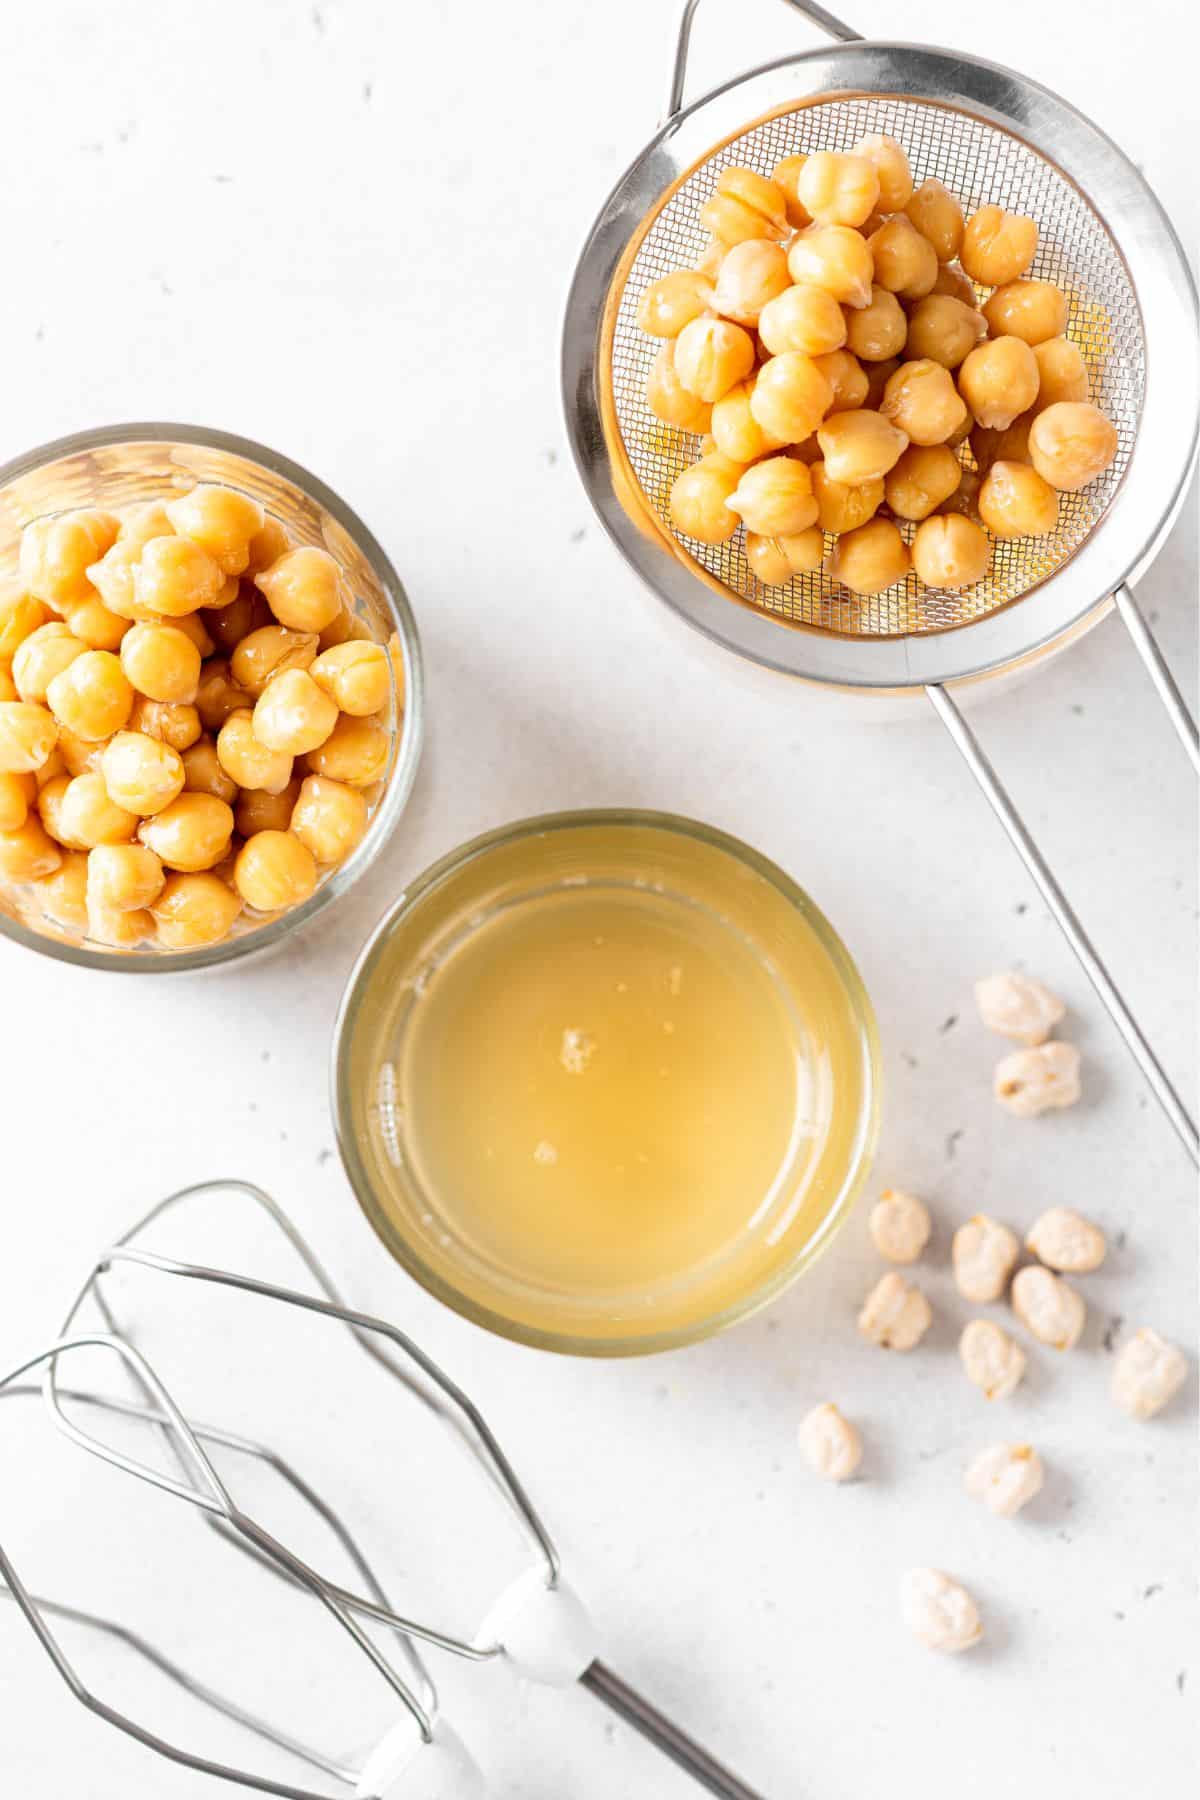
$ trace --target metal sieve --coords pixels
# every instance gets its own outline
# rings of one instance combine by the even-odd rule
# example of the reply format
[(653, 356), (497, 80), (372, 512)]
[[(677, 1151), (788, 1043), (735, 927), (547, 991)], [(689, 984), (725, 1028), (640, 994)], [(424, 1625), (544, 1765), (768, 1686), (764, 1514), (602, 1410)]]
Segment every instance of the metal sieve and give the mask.
[[(685, 107), (683, 97), (692, 22), (699, 0), (685, 0), (665, 122), (609, 195), (584, 246), (570, 291), (564, 329), (563, 384), (569, 434), (584, 484), (605, 526), (631, 564), (674, 611), (717, 643), (767, 667), (823, 685), (883, 691), (924, 690), (995, 810), (1193, 1160), (1200, 1160), (1195, 1127), (946, 685), (1025, 665), (1067, 644), (1116, 604), (1193, 763), (1200, 769), (1196, 727), (1127, 585), (1149, 564), (1181, 506), (1197, 443), (1197, 295), (1172, 226), (1136, 168), (1098, 128), (1049, 90), (999, 65), (923, 46), (867, 42), (810, 0), (786, 1), (839, 43), (756, 68)], [(708, 547), (675, 532), (666, 511), (672, 481), (699, 453), (699, 440), (662, 424), (645, 404), (646, 377), (658, 345), (636, 326), (639, 297), (664, 272), (697, 264), (708, 243), (697, 214), (726, 166), (742, 164), (769, 175), (781, 157), (818, 148), (848, 148), (867, 132), (891, 133), (906, 147), (916, 180), (940, 179), (971, 209), (988, 201), (1037, 218), (1041, 236), (1032, 274), (1060, 284), (1072, 302), (1070, 332), (1087, 362), (1093, 397), (1117, 426), (1119, 447), (1113, 467), (1080, 494), (1062, 495), (1059, 527), (1049, 538), (995, 541), (989, 576), (958, 594), (923, 588), (913, 576), (880, 595), (859, 599), (822, 570), (767, 589), (751, 573), (739, 540)]]

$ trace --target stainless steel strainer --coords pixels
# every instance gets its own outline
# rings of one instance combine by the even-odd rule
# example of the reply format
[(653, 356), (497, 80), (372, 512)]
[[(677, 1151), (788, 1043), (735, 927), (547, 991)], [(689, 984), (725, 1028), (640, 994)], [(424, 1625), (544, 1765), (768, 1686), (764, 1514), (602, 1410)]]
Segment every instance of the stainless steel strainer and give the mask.
[[(1128, 586), (1149, 563), (1181, 506), (1197, 441), (1197, 307), (1190, 271), (1174, 231), (1137, 169), (1099, 129), (1053, 93), (1004, 67), (934, 48), (864, 41), (817, 4), (786, 2), (840, 42), (752, 70), (685, 107), (683, 94), (695, 0), (685, 0), (665, 122), (610, 194), (585, 244), (568, 298), (562, 377), (568, 426), (578, 466), (602, 521), (633, 566), (680, 616), (723, 646), (771, 668), (828, 686), (883, 691), (924, 690), (993, 806), (1193, 1160), (1200, 1160), (1196, 1128), (949, 691), (949, 687), (1027, 664), (1066, 645), (1116, 604), (1192, 761), (1200, 769), (1196, 727)], [(666, 511), (673, 478), (699, 454), (697, 440), (661, 424), (644, 401), (646, 377), (657, 345), (636, 326), (638, 298), (660, 274), (697, 263), (708, 242), (697, 212), (730, 163), (770, 172), (782, 156), (818, 148), (847, 148), (867, 132), (889, 132), (905, 145), (917, 180), (940, 178), (969, 208), (991, 201), (1038, 218), (1041, 238), (1033, 273), (1057, 282), (1071, 297), (1071, 333), (1087, 361), (1093, 396), (1117, 426), (1120, 450), (1108, 474), (1079, 494), (1063, 495), (1059, 529), (1049, 538), (995, 542), (990, 576), (961, 594), (924, 589), (914, 579), (867, 600), (852, 596), (824, 570), (766, 589), (750, 572), (739, 540), (708, 547), (675, 533)]]

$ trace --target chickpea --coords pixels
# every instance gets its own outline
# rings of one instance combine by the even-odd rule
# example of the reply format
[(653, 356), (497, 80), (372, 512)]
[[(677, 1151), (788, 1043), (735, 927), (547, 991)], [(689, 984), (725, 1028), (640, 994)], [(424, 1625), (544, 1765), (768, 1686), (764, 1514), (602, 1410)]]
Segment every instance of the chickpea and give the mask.
[(1118, 436), (1115, 425), (1090, 402), (1057, 402), (1038, 414), (1029, 429), (1029, 450), (1034, 468), (1053, 488), (1074, 493), (1099, 477), (1112, 465), (1118, 451)]
[(294, 778), (276, 795), (261, 789), (241, 791), (236, 807), (235, 822), (238, 833), (247, 839), (264, 830), (284, 831), (288, 830), (301, 785), (299, 778)]
[(997, 538), (1036, 537), (1052, 533), (1058, 525), (1059, 505), (1057, 493), (1031, 466), (1000, 459), (992, 463), (981, 485), (978, 500), (979, 513), (983, 522)]
[(197, 741), (203, 731), (198, 709), (193, 705), (152, 701), (143, 696), (136, 696), (128, 723), (130, 730), (167, 744), (175, 751), (181, 752)]
[(684, 431), (698, 433), (706, 431), (711, 423), (712, 408), (687, 390), (681, 383), (675, 366), (674, 343), (669, 341), (663, 344), (653, 362), (647, 379), (646, 398), (650, 410), (665, 423)]
[(1002, 1443), (987, 1448), (974, 1459), (966, 1472), (963, 1484), (968, 1495), (979, 1500), (997, 1517), (1013, 1517), (1042, 1489), (1044, 1478), (1042, 1462), (1033, 1447), (1026, 1443)]
[(719, 453), (709, 455), (682, 471), (672, 486), (669, 503), (671, 521), (677, 530), (704, 543), (715, 544), (727, 541), (737, 531), (738, 519), (724, 504), (737, 488), (741, 467)]
[(243, 639), (265, 626), (274, 624), (274, 618), (264, 596), (253, 586), (243, 581), (240, 585), (238, 597), (229, 604), (218, 609), (209, 609), (201, 615), (190, 615), (195, 618), (202, 617), (214, 649), (230, 657)]
[(160, 944), (170, 949), (188, 949), (216, 943), (226, 937), (242, 906), (241, 898), (214, 872), (170, 873), (151, 909)]
[[(778, 447), (777, 441), (766, 434), (753, 416), (750, 404), (754, 383), (750, 380), (738, 384), (712, 406), (712, 436), (719, 452), (733, 463), (748, 464)], [(363, 710), (370, 711), (379, 710), (376, 706)]]
[(111, 948), (132, 949), (153, 935), (154, 923), (149, 911), (138, 909), (116, 911), (89, 905), (87, 911), (87, 934), (90, 939)]
[(12, 677), (11, 664), (0, 660), (0, 702), (15, 700), (19, 698), (18, 692)]
[(829, 476), (825, 463), (821, 461), (813, 465), (811, 473), (813, 492), (818, 508), (818, 522), (822, 531), (838, 535), (858, 529), (872, 518), (884, 500), (884, 479), (876, 477), (859, 484), (844, 483)]
[(944, 515), (954, 514), (974, 518), (977, 514), (977, 503), (981, 482), (981, 477), (976, 469), (963, 467), (959, 484), (953, 493), (936, 508), (938, 513)]
[(34, 773), (54, 751), (59, 728), (55, 717), (44, 707), (35, 703), (17, 700), (0, 702), (0, 772), (17, 774)]
[(715, 192), (699, 210), (700, 223), (725, 245), (732, 245), (748, 239), (768, 237), (783, 238), (788, 230), (787, 195), (778, 184), (747, 168), (733, 166), (721, 170)]
[(1114, 1365), (1110, 1391), (1114, 1404), (1135, 1420), (1145, 1421), (1154, 1416), (1166, 1406), (1183, 1385), (1187, 1374), (1187, 1359), (1177, 1348), (1151, 1329), (1143, 1327), (1134, 1333), (1118, 1354)]
[(1027, 1361), (1024, 1351), (1003, 1328), (991, 1320), (975, 1319), (967, 1324), (960, 1337), (959, 1351), (964, 1371), (971, 1382), (980, 1389), (987, 1400), (1005, 1399), (1011, 1395), (1023, 1378)]
[(940, 1653), (957, 1654), (982, 1641), (984, 1631), (976, 1603), (966, 1589), (938, 1569), (921, 1568), (911, 1570), (904, 1576), (901, 1588), (902, 1616), (916, 1640), (925, 1647)]
[(154, 851), (168, 868), (190, 873), (208, 869), (223, 860), (233, 828), (233, 813), (227, 803), (211, 795), (194, 792), (183, 792), (153, 817), (144, 819), (138, 831), (140, 840)]
[(314, 858), (308, 847), (291, 832), (264, 830), (248, 840), (239, 853), (235, 869), (235, 881), (238, 892), (245, 903), (256, 911), (269, 913), (299, 904), (310, 896), (316, 887), (317, 870)]
[(985, 205), (972, 215), (965, 228), (960, 251), (960, 260), (967, 275), (981, 285), (995, 288), (1016, 280), (1030, 265), (1037, 250), (1038, 230), (1035, 220), (1027, 216), (1008, 213), (998, 205)]
[(316, 633), (291, 631), (277, 624), (270, 624), (258, 629), (240, 642), (231, 657), (230, 671), (235, 684), (248, 696), (257, 699), (272, 678), (288, 669), (307, 669), (317, 655), (318, 638)]
[(749, 529), (762, 536), (771, 536), (778, 533), (797, 534), (808, 529), (816, 522), (817, 508), (808, 467), (799, 461), (781, 455), (760, 462), (745, 471), (735, 490), (726, 503), (729, 509), (740, 517)]
[(323, 743), (337, 722), (339, 711), (336, 702), (325, 693), (305, 670), (289, 669), (273, 677), (256, 703), (253, 713), (253, 734), (269, 748), (293, 755), (302, 755)]
[(36, 780), (31, 773), (2, 772), (0, 776), (0, 831), (14, 831), (24, 824), (30, 807), (36, 799), (38, 791)]
[(292, 778), (293, 754), (265, 744), (253, 728), (253, 712), (244, 708), (232, 712), (221, 727), (216, 740), (216, 748), (221, 767), (239, 788), (258, 789), (280, 793)]
[(871, 299), (873, 276), (872, 253), (866, 241), (851, 227), (815, 224), (803, 230), (793, 239), (788, 251), (788, 267), (793, 281), (799, 285), (813, 285), (828, 291), (843, 305), (853, 308), (865, 307)]
[(777, 443), (800, 443), (815, 431), (833, 402), (833, 388), (813, 359), (801, 352), (786, 352), (774, 357), (760, 368), (748, 402), (752, 416), (767, 435)]
[(834, 1404), (826, 1403), (811, 1410), (801, 1423), (799, 1434), (800, 1447), (811, 1467), (824, 1478), (836, 1482), (846, 1481), (855, 1473), (861, 1462), (862, 1445), (859, 1433)]
[(880, 1254), (891, 1262), (907, 1265), (919, 1259), (930, 1238), (932, 1226), (928, 1209), (919, 1198), (901, 1191), (888, 1189), (884, 1191), (870, 1214), (869, 1229), (873, 1244)]
[(88, 854), (83, 852), (65, 852), (57, 869), (34, 881), (37, 903), (44, 917), (63, 928), (85, 932), (87, 923), (86, 889)]
[(132, 687), (150, 699), (167, 702), (189, 704), (195, 700), (200, 678), (201, 658), (199, 650), (186, 634), (175, 627), (157, 623), (139, 623), (130, 628), (121, 646), (120, 658), (122, 668)]
[(858, 1317), (858, 1330), (866, 1340), (881, 1347), (903, 1351), (911, 1350), (919, 1343), (932, 1321), (932, 1310), (924, 1294), (895, 1271), (890, 1271), (879, 1280), (869, 1294)]
[(0, 594), (0, 658), (12, 659), (21, 643), (48, 622), (51, 616), (49, 609), (41, 602), (17, 587)]
[(1030, 464), (1029, 433), (1035, 414), (1031, 411), (1021, 415), (1003, 430), (990, 429), (976, 425), (970, 432), (971, 446), (979, 469), (984, 476), (996, 461)]
[(35, 521), (22, 531), (19, 558), (20, 576), (28, 593), (59, 611), (93, 596), (87, 572), (89, 566), (103, 556), (115, 540), (119, 524), (112, 514), (82, 509)]
[(1041, 280), (1020, 279), (997, 288), (984, 305), (983, 312), (993, 336), (1012, 335), (1033, 346), (1059, 336), (1065, 331), (1069, 317), (1069, 305), (1066, 295), (1053, 283)]
[(1058, 402), (1082, 402), (1088, 399), (1089, 381), (1085, 360), (1078, 346), (1066, 337), (1055, 336), (1033, 346), (1040, 379), (1035, 411), (1041, 411)]
[(166, 505), (163, 510), (176, 532), (198, 544), (217, 564), (226, 576), (240, 574), (248, 564), (250, 542), (264, 524), (265, 514), (259, 503), (241, 492), (221, 485), (201, 483), (184, 496)]
[(1020, 1247), (1017, 1237), (1008, 1227), (984, 1214), (977, 1214), (957, 1229), (952, 1240), (952, 1259), (956, 1284), (965, 1298), (978, 1303), (992, 1302), (1001, 1296), (1018, 1259)]
[(912, 543), (912, 562), (918, 578), (929, 587), (956, 590), (972, 585), (985, 577), (990, 567), (991, 545), (984, 530), (970, 518), (950, 515), (927, 518), (918, 527)]
[(133, 691), (117, 657), (110, 652), (87, 650), (78, 656), (51, 680), (47, 689), (47, 702), (58, 723), (83, 738), (98, 741), (109, 737), (127, 722), (133, 703)]
[(289, 547), (288, 533), (280, 521), (268, 514), (259, 530), (252, 536), (249, 545), (249, 559), (245, 572), (247, 579), (251, 579), (277, 561)]
[(1012, 1282), (1011, 1301), (1015, 1314), (1038, 1341), (1060, 1350), (1072, 1349), (1081, 1336), (1086, 1320), (1086, 1307), (1078, 1293), (1063, 1280), (1044, 1267), (1026, 1266), (1018, 1271)]
[(900, 357), (891, 357), (881, 361), (867, 363), (868, 391), (865, 409), (877, 411), (882, 400), (887, 381), (900, 365)]
[(0, 877), (17, 882), (31, 882), (52, 874), (60, 867), (62, 856), (60, 848), (47, 834), (39, 817), (31, 811), (20, 826), (11, 831), (0, 832)]
[(773, 356), (790, 350), (815, 357), (841, 348), (847, 341), (847, 319), (837, 300), (826, 289), (807, 284), (786, 288), (763, 307), (758, 320), (759, 340)]
[(278, 622), (296, 631), (320, 631), (337, 617), (342, 604), (340, 576), (336, 562), (328, 552), (315, 546), (300, 546), (287, 552), (255, 578)]
[(962, 468), (954, 452), (944, 445), (928, 446), (913, 445), (905, 451), (886, 478), (885, 491), (888, 506), (897, 517), (917, 521), (927, 518), (954, 493), (962, 477)]
[(1032, 349), (1019, 338), (1004, 336), (981, 343), (967, 355), (958, 372), (959, 389), (978, 423), (983, 427), (1004, 429), (1033, 405), (1037, 397), (1039, 377), (1037, 362)]
[(876, 166), (867, 156), (829, 151), (817, 151), (808, 157), (797, 178), (797, 196), (814, 221), (822, 224), (850, 227), (861, 225), (875, 209), (880, 197), (880, 181)]
[(365, 641), (371, 638), (370, 628), (364, 620), (344, 605), (334, 621), (318, 634), (318, 649), (322, 652), (350, 641)]
[(206, 734), (182, 753), (185, 780), (184, 785), (185, 791), (208, 793), (221, 799), (231, 806), (235, 804), (240, 788), (221, 765), (214, 740)]
[(726, 318), (746, 326), (755, 326), (765, 305), (790, 286), (786, 255), (779, 243), (768, 239), (744, 240), (729, 249), (721, 264), (713, 296), (714, 309)]
[(138, 822), (136, 815), (119, 804), (110, 795), (101, 770), (93, 770), (68, 779), (59, 804), (58, 817), (61, 839), (73, 848), (92, 848), (98, 845), (122, 844), (132, 838)]
[(939, 269), (938, 276), (931, 293), (957, 299), (971, 310), (978, 310), (978, 299), (974, 285), (957, 264), (944, 264)]
[(883, 477), (895, 464), (909, 443), (905, 432), (879, 413), (864, 409), (833, 414), (819, 426), (817, 436), (828, 477), (852, 486)]
[(821, 567), (824, 554), (824, 541), (821, 529), (815, 525), (798, 534), (781, 534), (774, 536), (763, 536), (747, 530), (745, 542), (747, 562), (758, 580), (766, 586), (787, 584), (796, 574), (816, 571)]
[(206, 627), (203, 617), (199, 612), (183, 616), (173, 621), (171, 629), (180, 631), (197, 650), (202, 660), (213, 654), (215, 647), (214, 641)]
[(327, 865), (342, 862), (360, 842), (367, 828), (368, 812), (366, 801), (361, 793), (337, 781), (310, 775), (302, 782), (289, 829), (307, 848), (317, 863)]
[(65, 773), (58, 773), (37, 788), (36, 810), (46, 831), (57, 842), (71, 848), (82, 849), (87, 847), (82, 841), (74, 838), (62, 818), (62, 801), (72, 778)]
[(811, 467), (821, 459), (821, 451), (814, 431), (800, 442), (786, 447), (783, 453)]
[(934, 286), (938, 272), (938, 260), (933, 246), (913, 225), (906, 214), (900, 213), (886, 220), (867, 241), (874, 265), (874, 278), (877, 284), (906, 300), (916, 300), (928, 294)]
[(88, 858), (86, 888), (88, 908), (103, 911), (126, 911), (150, 907), (163, 888), (164, 874), (159, 858), (145, 846), (126, 843), (103, 843), (93, 849)]
[(950, 370), (956, 368), (986, 333), (985, 317), (953, 297), (931, 293), (916, 304), (908, 324), (907, 350), (910, 358), (931, 360)]
[(88, 647), (62, 621), (50, 621), (34, 630), (17, 646), (12, 663), (12, 673), (17, 693), (23, 701), (44, 702), (49, 682)]
[(913, 192), (904, 209), (913, 226), (931, 243), (940, 264), (948, 264), (958, 256), (964, 233), (964, 215), (958, 199), (939, 180), (929, 179)]
[(873, 133), (864, 136), (855, 147), (857, 154), (866, 157), (874, 166), (878, 182), (878, 208), (884, 214), (899, 212), (907, 206), (913, 194), (913, 178), (907, 154), (897, 139), (887, 134)]
[(794, 229), (801, 229), (812, 223), (812, 219), (799, 197), (798, 185), (800, 176), (808, 159), (803, 153), (783, 158), (773, 170), (772, 180), (785, 193), (788, 224)]
[(909, 550), (895, 525), (889, 520), (874, 518), (862, 526), (845, 533), (838, 538), (832, 562), (832, 572), (835, 578), (852, 592), (861, 595), (873, 595), (905, 579), (911, 567)]
[(107, 743), (100, 761), (100, 770), (106, 790), (114, 802), (130, 814), (149, 816), (170, 805), (184, 788), (185, 773), (181, 755), (168, 744), (134, 731), (120, 731)]
[(133, 597), (138, 605), (152, 614), (168, 617), (178, 617), (215, 604), (226, 585), (220, 565), (188, 537), (156, 537), (145, 545), (133, 571)]
[(142, 546), (132, 539), (121, 538), (98, 560), (87, 568), (87, 575), (106, 610), (113, 616), (132, 621), (153, 618), (157, 615), (137, 599), (135, 591), (135, 574), (142, 555)]
[(713, 308), (713, 288), (711, 283), (696, 270), (677, 270), (652, 283), (641, 295), (638, 307), (638, 325), (647, 335), (668, 339), (677, 336), (682, 327), (693, 319)]
[(230, 664), (223, 659), (214, 658), (203, 665), (195, 701), (196, 708), (204, 729), (215, 734), (219, 732), (227, 719), (236, 711), (251, 708), (253, 697), (242, 689), (231, 677)]
[(754, 345), (749, 333), (740, 326), (723, 319), (702, 317), (685, 326), (675, 341), (674, 358), (675, 371), (683, 387), (699, 399), (710, 404), (716, 401), (736, 383), (746, 378), (755, 366)]
[(371, 721), (341, 715), (332, 733), (320, 747), (306, 755), (309, 773), (341, 781), (357, 788), (366, 788), (382, 778), (386, 772), (391, 746), (390, 734)]
[(61, 761), (65, 772), (75, 776), (99, 765), (107, 740), (91, 741), (80, 738), (70, 731), (60, 728), (55, 754)]
[(1026, 1237), (1025, 1244), (1043, 1264), (1060, 1273), (1090, 1273), (1101, 1267), (1105, 1259), (1107, 1248), (1105, 1236), (1101, 1228), (1072, 1209), (1055, 1207), (1040, 1215)]
[(869, 389), (869, 380), (857, 358), (848, 350), (837, 350), (812, 359), (829, 384), (834, 394), (829, 411), (833, 413), (861, 408), (865, 403)]
[(1038, 981), (1016, 972), (1008, 972), (983, 978), (975, 984), (975, 998), (982, 1022), (990, 1030), (1029, 1046), (1041, 1045), (1065, 1015), (1065, 1003)]
[(890, 291), (876, 283), (872, 287), (869, 304), (857, 309), (849, 309), (844, 316), (848, 348), (862, 360), (877, 363), (898, 355), (904, 349), (908, 331), (908, 321), (899, 302)]
[(117, 651), (130, 627), (130, 621), (108, 608), (98, 596), (93, 597), (65, 606), (64, 618), (73, 634), (91, 648), (112, 651)]
[(1081, 1093), (1079, 1051), (1072, 1046), (1055, 1040), (1033, 1048), (1022, 1049), (1003, 1059), (994, 1070), (993, 1092), (1001, 1105), (1017, 1117), (1033, 1117), (1048, 1109), (1064, 1108), (1077, 1102)]
[(116, 542), (130, 545), (137, 556), (152, 538), (173, 535), (174, 529), (165, 505), (160, 501), (151, 501), (134, 505), (124, 510), (120, 516)]
[(309, 672), (316, 683), (337, 705), (342, 712), (358, 717), (369, 716), (385, 707), (391, 695), (392, 681), (390, 660), (382, 646), (370, 641), (352, 640), (323, 652), (310, 667)]
[(926, 359), (902, 363), (886, 383), (880, 412), (915, 444), (927, 446), (942, 443), (963, 425), (967, 415), (967, 409), (948, 370), (939, 363)]

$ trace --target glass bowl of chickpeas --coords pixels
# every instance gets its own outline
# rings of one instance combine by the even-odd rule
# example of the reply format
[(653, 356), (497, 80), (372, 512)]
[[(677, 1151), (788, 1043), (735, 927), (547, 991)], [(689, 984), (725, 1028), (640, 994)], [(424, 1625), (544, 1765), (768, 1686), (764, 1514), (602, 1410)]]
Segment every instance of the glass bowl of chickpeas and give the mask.
[(42, 447), (0, 469), (0, 933), (45, 954), (85, 966), (147, 972), (205, 967), (267, 948), (336, 900), (374, 860), (402, 811), (415, 775), (422, 730), (422, 677), (416, 628), (401, 582), (381, 546), (345, 503), (307, 471), (264, 446), (220, 432), (174, 424), (134, 424), (95, 429)]

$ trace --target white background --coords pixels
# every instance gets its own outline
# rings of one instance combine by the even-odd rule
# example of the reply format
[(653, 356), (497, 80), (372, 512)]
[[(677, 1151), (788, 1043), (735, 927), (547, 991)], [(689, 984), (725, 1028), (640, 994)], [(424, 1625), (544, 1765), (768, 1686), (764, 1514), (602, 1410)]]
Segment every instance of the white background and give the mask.
[[(561, 305), (577, 248), (603, 195), (652, 129), (665, 94), (670, 13), (658, 0), (449, 6), (218, 0), (205, 7), (43, 0), (7, 38), (0, 79), (3, 240), (0, 458), (95, 422), (154, 417), (208, 423), (262, 439), (318, 471), (378, 532), (409, 585), (428, 660), (431, 729), (413, 803), (372, 878), (281, 957), (219, 976), (130, 983), (0, 948), (5, 1118), (0, 1368), (47, 1336), (94, 1251), (162, 1191), (214, 1173), (254, 1176), (291, 1207), (360, 1304), (398, 1319), (447, 1364), (483, 1405), (560, 1537), (617, 1665), (774, 1800), (797, 1796), (1181, 1793), (1192, 1771), (1195, 1379), (1163, 1419), (1139, 1428), (1111, 1411), (1104, 1337), (1117, 1315), (1191, 1343), (1195, 1318), (1194, 1188), (1182, 1155), (938, 725), (920, 709), (897, 725), (711, 661), (668, 625), (595, 524), (567, 452), (556, 380)], [(471, 833), (546, 808), (623, 803), (691, 812), (746, 837), (808, 885), (857, 956), (881, 1018), (888, 1091), (877, 1177), (928, 1195), (938, 1223), (927, 1281), (938, 1322), (917, 1356), (891, 1360), (856, 1343), (853, 1313), (876, 1271), (862, 1211), (825, 1262), (767, 1314), (718, 1342), (644, 1363), (577, 1365), (493, 1341), (436, 1307), (389, 1263), (358, 1216), (332, 1149), (325, 1074), (334, 1007), (359, 943), (409, 876)], [(974, 712), (978, 727), (1177, 1079), (1191, 1075), (1196, 847), (1186, 765), (1117, 623), (1110, 619), (1065, 658)], [(857, 0), (852, 23), (1003, 57), (1074, 99), (1135, 156), (1190, 239), (1194, 170), (1190, 67), (1173, 0), (1121, 7), (1008, 0), (1003, 9)], [(980, 1207), (1024, 1227), (1050, 1202), (1078, 1203), (1124, 1245), (1086, 1285), (1090, 1325), (1071, 1358), (1039, 1352), (1019, 1399), (990, 1414), (961, 1378), (953, 1343), (965, 1314), (945, 1271), (953, 1224)], [(505, 1800), (682, 1800), (697, 1791), (581, 1694), (522, 1694), (500, 1670), (453, 1671), (448, 1702)], [(76, 1707), (8, 1608), (0, 1611), (0, 1790), (31, 1800), (190, 1800), (219, 1790), (115, 1737)], [(1006, 964), (1029, 967), (1066, 995), (1085, 1062), (1085, 1102), (1071, 1114), (1026, 1125), (995, 1110), (988, 1077), (1001, 1048), (972, 1017), (972, 979)], [(0, 1415), (0, 1537), (60, 1593), (75, 1573), (82, 1464), (52, 1455), (34, 1408), (18, 1401)], [(936, 1661), (907, 1640), (896, 1611), (899, 1572), (928, 1561), (960, 1574), (984, 1608), (989, 1644), (965, 1659)], [(697, 27), (698, 86), (816, 36), (768, 0), (713, 1)], [(1028, 1435), (1050, 1470), (1045, 1494), (1017, 1523), (995, 1521), (961, 1494), (964, 1458), (994, 1437)], [(1194, 509), (1141, 587), (1161, 642), (1194, 692)], [(809, 1405), (832, 1396), (862, 1424), (865, 1478), (843, 1491), (822, 1487), (799, 1462), (795, 1426)], [(356, 1388), (324, 1414), (295, 1386), (274, 1420), (319, 1462), (335, 1421), (372, 1448), (378, 1428)], [(250, 1695), (265, 1662), (232, 1611), (218, 1647), (176, 1619), (201, 1668)], [(104, 1566), (144, 1594), (154, 1556), (118, 1540), (123, 1501), (96, 1475), (113, 1534)], [(323, 1677), (298, 1677), (292, 1721), (326, 1743)], [(441, 1524), (468, 1531), (455, 1488), (435, 1502)], [(287, 1677), (300, 1634), (267, 1653), (276, 1678)], [(188, 1533), (164, 1504), (163, 1544)]]

